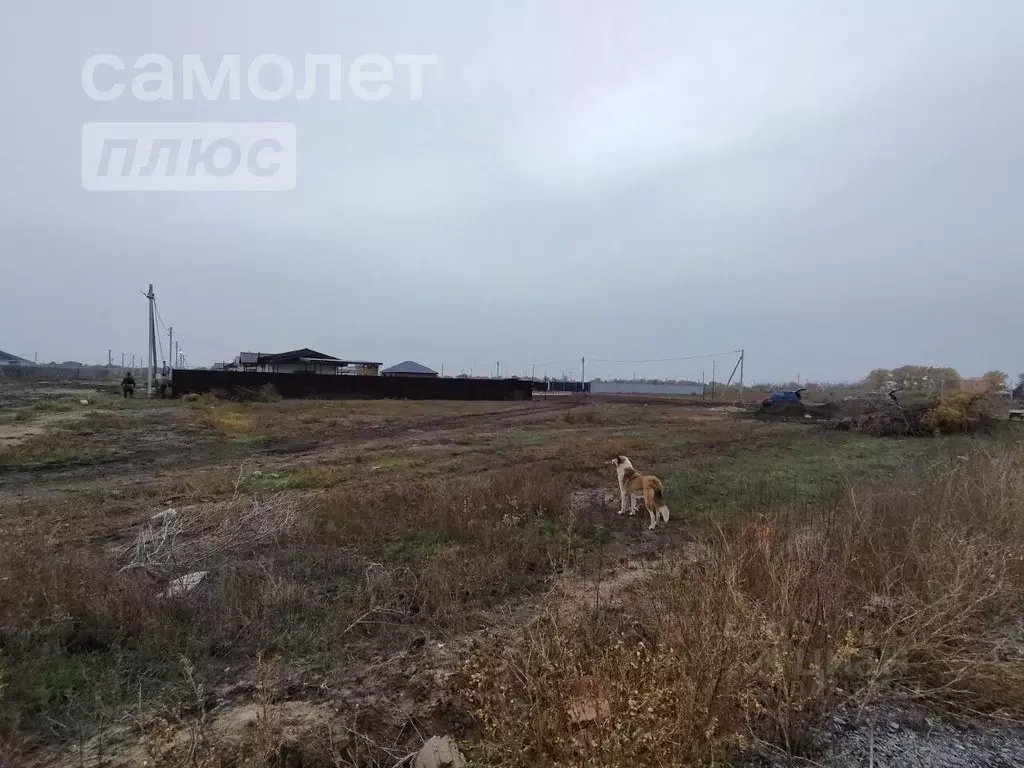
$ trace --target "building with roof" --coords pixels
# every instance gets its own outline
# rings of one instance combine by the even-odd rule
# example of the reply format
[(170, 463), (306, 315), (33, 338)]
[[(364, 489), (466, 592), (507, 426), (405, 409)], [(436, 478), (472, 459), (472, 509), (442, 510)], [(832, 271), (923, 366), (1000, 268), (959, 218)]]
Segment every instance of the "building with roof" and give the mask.
[(231, 367), (238, 370), (277, 373), (310, 373), (330, 375), (378, 375), (382, 363), (369, 361), (353, 361), (345, 360), (307, 348), (280, 353), (241, 352)]
[(385, 376), (419, 377), (423, 378), (430, 377), (438, 378), (438, 372), (414, 361), (408, 360), (384, 369), (380, 371), (380, 375)]
[(0, 365), (31, 365), (32, 362), (12, 354), (0, 350)]
[(261, 353), (255, 352), (240, 352), (234, 362), (234, 366), (242, 370), (255, 370)]

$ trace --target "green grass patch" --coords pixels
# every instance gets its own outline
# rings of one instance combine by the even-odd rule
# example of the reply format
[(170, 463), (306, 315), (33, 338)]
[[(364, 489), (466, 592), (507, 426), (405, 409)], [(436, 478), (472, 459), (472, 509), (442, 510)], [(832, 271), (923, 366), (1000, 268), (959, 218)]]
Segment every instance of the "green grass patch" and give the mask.
[(266, 472), (258, 470), (249, 474), (242, 483), (242, 488), (247, 492), (274, 492), (298, 488), (302, 486), (302, 477), (299, 472), (283, 471), (274, 471)]
[(666, 500), (670, 507), (694, 518), (706, 518), (721, 521), (735, 515), (774, 511), (782, 509), (798, 510), (807, 506), (831, 502), (868, 477), (873, 482), (882, 482), (923, 451), (925, 447), (918, 441), (832, 434), (826, 435), (802, 434), (799, 439), (765, 446), (755, 442), (751, 451), (741, 443), (738, 448), (726, 452), (695, 457), (681, 464), (675, 464), (661, 476), (666, 485)]
[(166, 663), (140, 651), (123, 649), (106, 649), (61, 656), (50, 660), (38, 669), (22, 694), (22, 708), (25, 715), (59, 717), (92, 709), (99, 701), (108, 706), (128, 702), (146, 681), (163, 676), (169, 671)]
[(263, 437), (251, 435), (246, 436), (235, 436), (230, 439), (231, 443), (238, 445), (252, 445), (261, 443), (265, 441)]

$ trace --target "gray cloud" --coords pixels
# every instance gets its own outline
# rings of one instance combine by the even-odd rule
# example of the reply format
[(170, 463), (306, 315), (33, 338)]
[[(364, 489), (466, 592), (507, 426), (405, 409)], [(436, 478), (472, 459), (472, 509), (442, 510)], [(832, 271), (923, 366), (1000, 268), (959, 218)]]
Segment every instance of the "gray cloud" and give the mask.
[[(956, 366), (965, 373), (1024, 368), (1014, 351), (1024, 346), (1018, 307), (1024, 237), (1017, 209), (1024, 169), (1024, 53), (1016, 38), (1024, 13), (1017, 2), (766, 3), (732, 9), (721, 3), (524, 2), (502, 11), (467, 2), (362, 8), (320, 0), (294, 8), (266, 2), (225, 2), (214, 11), (194, 0), (169, 6), (108, 1), (77, 10), (48, 0), (10, 9), (0, 57), (6, 118), (0, 150), (7, 183), (0, 190), (0, 248), (3, 254), (0, 348), (27, 356), (102, 360), (108, 350), (144, 353), (146, 313), (139, 289), (154, 282), (165, 321), (175, 326), (194, 363), (228, 359), (240, 350), (311, 346), (337, 355), (482, 370), (500, 359), (511, 372), (548, 360), (665, 358), (743, 347), (754, 379), (856, 378), (874, 367), (915, 362)], [(95, 52), (115, 53), (129, 64), (142, 52), (164, 53), (179, 65), (182, 53), (202, 53), (212, 65), (224, 53), (280, 53), (301, 67), (306, 53), (437, 53), (419, 103), (399, 92), (385, 101), (257, 101), (244, 88), (239, 102), (93, 102), (81, 89), (81, 66)], [(298, 126), (298, 188), (281, 194), (95, 193), (80, 186), (81, 124), (117, 120), (292, 121)], [(700, 376), (705, 362), (641, 366), (637, 375)], [(593, 364), (596, 376), (631, 372), (634, 367)]]

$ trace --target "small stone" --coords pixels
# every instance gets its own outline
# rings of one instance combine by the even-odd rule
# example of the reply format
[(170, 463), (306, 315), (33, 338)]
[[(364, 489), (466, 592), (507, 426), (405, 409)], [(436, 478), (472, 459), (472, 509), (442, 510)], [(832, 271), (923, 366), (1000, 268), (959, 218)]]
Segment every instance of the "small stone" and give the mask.
[(173, 596), (189, 592), (199, 585), (207, 575), (208, 571), (198, 571), (186, 575), (173, 580), (167, 584), (167, 596)]
[(585, 725), (610, 716), (610, 706), (607, 700), (593, 697), (584, 697), (571, 700), (566, 711), (572, 725)]
[(466, 762), (454, 742), (447, 736), (443, 737), (433, 736), (424, 745), (414, 760), (413, 768), (465, 768)]

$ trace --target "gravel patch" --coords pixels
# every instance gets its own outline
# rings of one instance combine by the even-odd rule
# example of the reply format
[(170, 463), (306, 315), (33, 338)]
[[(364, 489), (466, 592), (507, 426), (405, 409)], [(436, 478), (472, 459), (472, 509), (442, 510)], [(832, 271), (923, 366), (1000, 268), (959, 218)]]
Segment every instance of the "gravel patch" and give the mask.
[(788, 760), (785, 756), (762, 753), (740, 763), (763, 768), (780, 768), (784, 766), (820, 766), (824, 768), (1011, 768), (1024, 767), (1024, 726), (984, 721), (954, 720), (913, 703), (893, 698), (875, 704), (859, 712), (852, 706), (831, 716), (816, 737), (813, 753), (809, 758)]

